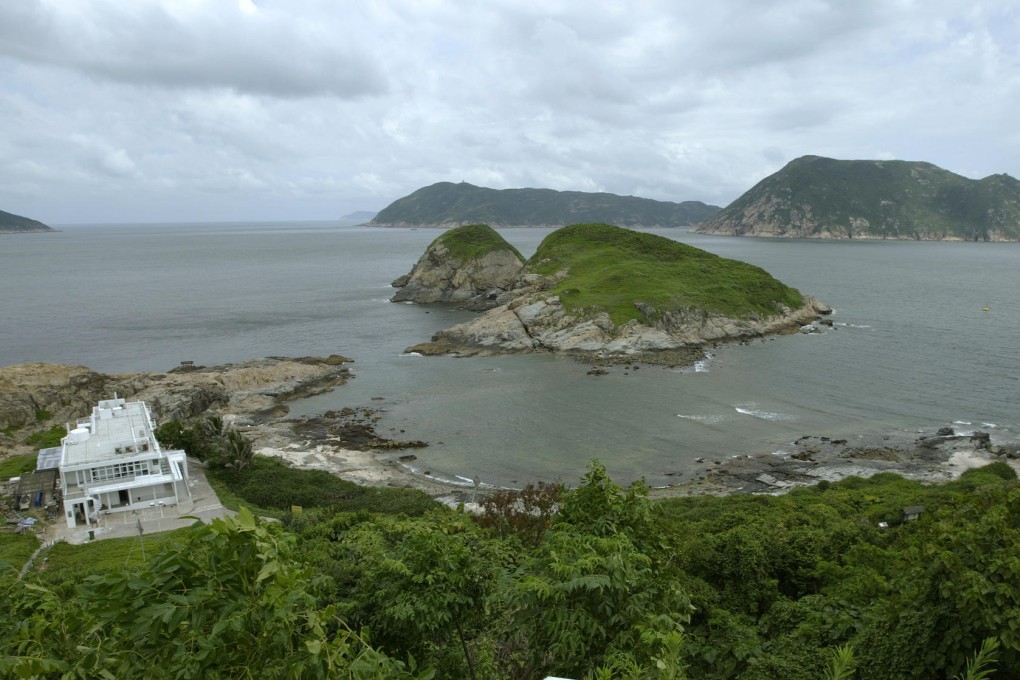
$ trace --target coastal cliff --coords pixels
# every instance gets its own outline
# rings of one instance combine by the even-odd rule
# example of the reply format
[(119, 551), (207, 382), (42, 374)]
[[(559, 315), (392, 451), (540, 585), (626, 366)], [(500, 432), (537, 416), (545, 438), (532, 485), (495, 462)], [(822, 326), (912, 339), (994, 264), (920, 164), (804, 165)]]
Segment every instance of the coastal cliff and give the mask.
[(654, 354), (697, 347), (709, 342), (736, 340), (795, 330), (832, 311), (822, 303), (780, 283), (759, 267), (723, 258), (666, 238), (603, 224), (581, 224), (563, 228), (547, 237), (519, 275), (505, 302), (479, 317), (439, 332), (428, 342), (407, 348), (410, 353), (463, 355), (547, 351), (587, 355), (631, 357), (639, 354), (643, 360), (654, 360)]
[(861, 160), (842, 160), (804, 155), (761, 181), (724, 209), (704, 220), (694, 231), (707, 234), (793, 238), (946, 240), (969, 241), (1020, 241), (1020, 181), (1002, 173), (974, 181), (924, 162)]
[(395, 280), (392, 285), (401, 289), (390, 299), (394, 302), (438, 303), (454, 303), (464, 308), (479, 311), (491, 308), (499, 304), (498, 300), (509, 290), (524, 265), (524, 257), (488, 225), (475, 224), (451, 229), (434, 240), (409, 273)]

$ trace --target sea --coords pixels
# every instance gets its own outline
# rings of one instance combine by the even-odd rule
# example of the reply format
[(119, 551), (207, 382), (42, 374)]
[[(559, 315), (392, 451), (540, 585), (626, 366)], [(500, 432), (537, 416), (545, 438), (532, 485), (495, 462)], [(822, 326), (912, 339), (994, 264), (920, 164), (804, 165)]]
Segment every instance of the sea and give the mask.
[[(379, 409), (381, 435), (429, 442), (412, 464), (417, 472), (459, 483), (518, 487), (537, 480), (575, 483), (592, 459), (599, 459), (621, 484), (641, 479), (656, 487), (697, 475), (700, 459), (721, 460), (731, 456), (790, 453), (794, 440), (806, 435), (853, 439), (954, 427), (958, 432), (987, 431), (997, 443), (1017, 442), (1020, 431), (1020, 243), (779, 240), (698, 235), (675, 228), (649, 231), (728, 257), (750, 262), (834, 308), (833, 327), (816, 334), (797, 334), (711, 348), (705, 360), (687, 368), (615, 367), (606, 376), (587, 375), (588, 367), (567, 358), (541, 354), (478, 358), (423, 357), (404, 351), (440, 329), (470, 318), (471, 313), (439, 306), (390, 303), (392, 280), (408, 271), (438, 232), (428, 229), (350, 227), (324, 222), (61, 225), (59, 233), (0, 235), (0, 365), (33, 362), (80, 364), (101, 372), (166, 371), (186, 360), (208, 366), (267, 356), (344, 355), (353, 359), (354, 380), (332, 392), (290, 403), (292, 416), (310, 416), (346, 406)], [(501, 229), (501, 233), (527, 257), (551, 229)]]

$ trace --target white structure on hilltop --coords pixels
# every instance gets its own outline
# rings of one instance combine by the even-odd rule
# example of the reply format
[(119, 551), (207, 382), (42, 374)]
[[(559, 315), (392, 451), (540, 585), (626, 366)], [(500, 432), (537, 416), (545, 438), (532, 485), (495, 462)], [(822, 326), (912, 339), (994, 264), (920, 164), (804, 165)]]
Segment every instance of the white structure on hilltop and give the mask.
[(88, 420), (79, 422), (63, 439), (60, 449), (59, 468), (65, 516), (69, 529), (96, 520), (100, 512), (115, 512), (178, 504), (182, 493), (190, 497), (186, 453), (180, 450), (162, 451), (154, 433), (155, 426), (146, 403), (139, 401), (127, 403), (123, 398), (99, 401)]

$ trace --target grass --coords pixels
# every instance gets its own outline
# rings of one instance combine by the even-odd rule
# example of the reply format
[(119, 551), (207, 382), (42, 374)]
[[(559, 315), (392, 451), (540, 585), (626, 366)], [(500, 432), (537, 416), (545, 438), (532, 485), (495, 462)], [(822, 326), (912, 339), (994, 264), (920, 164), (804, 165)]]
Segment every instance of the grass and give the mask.
[(20, 570), (39, 546), (40, 542), (34, 535), (26, 534), (0, 533), (0, 565), (5, 564), (14, 569)]
[(60, 446), (62, 438), (68, 433), (62, 424), (57, 424), (44, 431), (34, 433), (25, 439), (25, 443), (41, 449)]
[(239, 472), (220, 468), (209, 468), (207, 475), (225, 507), (235, 510), (243, 503), (259, 514), (276, 517), (289, 513), (292, 506), (300, 506), (305, 509), (320, 508), (351, 512), (363, 510), (373, 513), (419, 515), (436, 507), (436, 502), (425, 493), (415, 489), (366, 487), (341, 479), (333, 474), (322, 470), (305, 470), (292, 467), (274, 458), (256, 456), (251, 465)]
[(437, 238), (436, 242), (444, 244), (451, 256), (465, 261), (481, 257), (493, 251), (509, 250), (515, 254), (522, 263), (525, 259), (515, 247), (509, 243), (492, 228), (484, 224), (472, 224), (450, 229)]
[(44, 553), (44, 559), (38, 559), (30, 574), (32, 579), (49, 586), (61, 586), (69, 588), (89, 575), (99, 575), (116, 572), (125, 569), (137, 571), (147, 565), (163, 546), (185, 535), (189, 528), (185, 527), (177, 530), (127, 538), (112, 538), (76, 545), (62, 542), (56, 544)]
[(0, 461), (0, 479), (9, 479), (13, 477), (17, 477), (35, 470), (37, 459), (37, 453), (27, 453), (8, 457)]
[(554, 232), (544, 239), (527, 267), (547, 276), (566, 268), (570, 273), (552, 289), (568, 310), (580, 313), (606, 311), (617, 326), (632, 319), (649, 323), (635, 303), (651, 305), (658, 313), (680, 309), (698, 309), (734, 317), (747, 317), (753, 314), (771, 316), (777, 313), (776, 302), (796, 309), (804, 303), (799, 292), (781, 283), (759, 267), (729, 259), (656, 235), (628, 230), (606, 224), (575, 224)]

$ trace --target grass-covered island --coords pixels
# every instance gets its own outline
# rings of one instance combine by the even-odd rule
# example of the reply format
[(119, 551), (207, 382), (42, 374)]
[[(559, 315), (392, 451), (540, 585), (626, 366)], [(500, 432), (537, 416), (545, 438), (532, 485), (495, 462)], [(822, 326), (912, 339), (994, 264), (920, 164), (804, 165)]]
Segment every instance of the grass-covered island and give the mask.
[[(34, 537), (0, 533), (0, 645), (0, 676), (30, 678), (541, 678), (551, 675), (573, 678), (752, 680), (1015, 678), (1020, 658), (1020, 492), (1014, 470), (1002, 461), (968, 472), (955, 481), (930, 487), (889, 473), (793, 490), (785, 495), (680, 498), (651, 501), (641, 484), (623, 490), (594, 462), (576, 489), (543, 486), (489, 495), (479, 516), (440, 506), (385, 502), (383, 489), (369, 504), (349, 502), (307, 471), (271, 466), (259, 472), (257, 460), (246, 482), (238, 470), (220, 478), (240, 495), (239, 515), (167, 534), (52, 547), (20, 581), (16, 568), (39, 546)], [(247, 509), (257, 488), (304, 489), (303, 512), (276, 512), (278, 523), (256, 519), (262, 508)]]
[(781, 283), (759, 267), (721, 257), (671, 239), (606, 224), (590, 223), (565, 226), (546, 237), (515, 279), (502, 304), (476, 319), (438, 333), (430, 342), (415, 346), (409, 350), (432, 354), (452, 352), (462, 354), (545, 350), (605, 356), (617, 355), (650, 360), (658, 352), (670, 353), (714, 341), (755, 337), (802, 326), (831, 311), (816, 300)]

